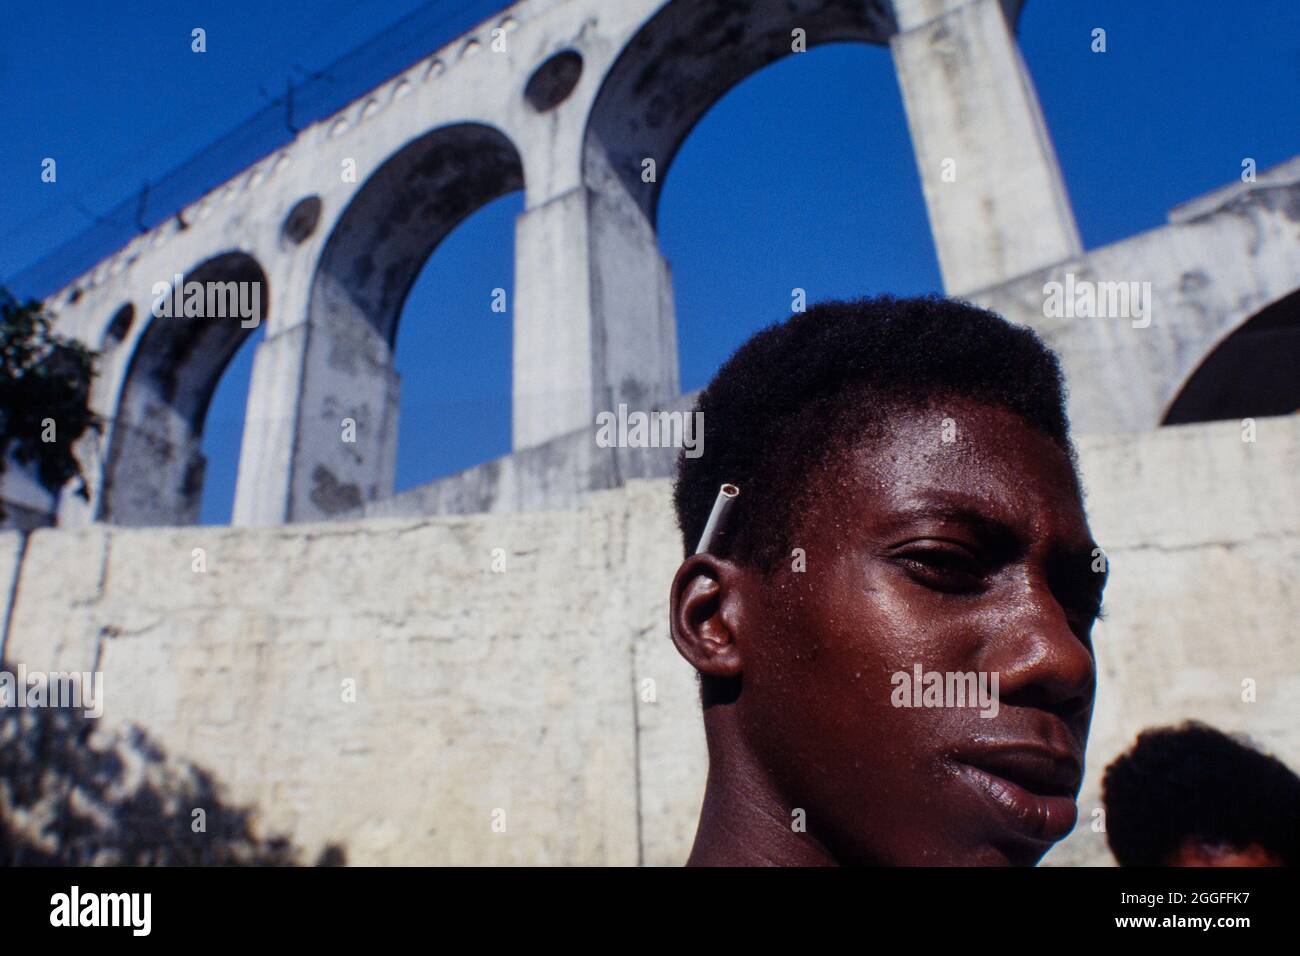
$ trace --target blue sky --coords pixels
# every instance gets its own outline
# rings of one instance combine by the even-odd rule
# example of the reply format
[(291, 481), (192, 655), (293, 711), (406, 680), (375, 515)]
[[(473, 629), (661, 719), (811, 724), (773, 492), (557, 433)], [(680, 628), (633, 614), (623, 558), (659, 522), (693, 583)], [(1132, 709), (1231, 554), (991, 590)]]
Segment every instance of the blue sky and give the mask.
[[(698, 388), (746, 336), (788, 312), (791, 287), (805, 287), (811, 299), (888, 292), (940, 291), (938, 269), (888, 49), (839, 44), (788, 57), (739, 84), (702, 119), (666, 175), (660, 210), (660, 242), (673, 270), (684, 390)], [(421, 3), (416, 0), (318, 0), (312, 3), (65, 2), (11, 3), (0, 38), (0, 117), (7, 135), (0, 157), (0, 276), (9, 278), (267, 104), (290, 81), (320, 69), (418, 8), (473, 23), (500, 7), (492, 2)], [(1300, 153), (1300, 4), (1287, 0), (1226, 4), (1218, 0), (1091, 0), (1088, 4), (1028, 0), (1018, 34), (1059, 157), (1086, 248), (1096, 247), (1161, 224), (1172, 205), (1237, 179), (1245, 156), (1265, 168)], [(397, 363), (403, 384), (397, 487), (406, 488), (509, 451), (511, 330), (507, 318), (484, 309), (488, 289), (512, 286), (513, 219), (523, 208), (517, 193), (478, 211), (434, 252), (407, 301), (398, 335)], [(251, 354), (247, 345), (231, 364), (211, 405), (203, 442), (209, 459), (202, 520), (229, 520)], [(40, 182), (40, 161), (49, 155), (60, 162), (57, 188)], [(193, 26), (206, 28), (209, 52), (200, 58), (188, 49)], [(1091, 53), (1090, 34), (1095, 26), (1107, 29), (1107, 53)]]

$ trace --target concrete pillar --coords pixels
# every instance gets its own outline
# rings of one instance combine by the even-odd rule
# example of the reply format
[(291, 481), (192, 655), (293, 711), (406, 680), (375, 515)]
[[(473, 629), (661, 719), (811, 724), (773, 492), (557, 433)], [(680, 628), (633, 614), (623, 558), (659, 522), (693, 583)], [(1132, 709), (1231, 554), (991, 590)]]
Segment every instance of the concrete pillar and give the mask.
[[(390, 346), (356, 309), (326, 306), (310, 319), (268, 335), (258, 347), (253, 366), (233, 520), (236, 526), (324, 520), (369, 501), (391, 496), (394, 482), (399, 404), (399, 377), (392, 367)], [(329, 290), (317, 288), (317, 294), (329, 295)]]
[(1030, 79), (999, 0), (893, 0), (898, 28), (891, 45), (946, 292), (962, 296), (1079, 255), (1082, 247), (1055, 156)]
[(513, 372), (513, 448), (531, 447), (568, 432), (593, 425), (597, 413), (627, 402), (630, 409), (646, 409), (674, 398), (680, 391), (670, 269), (658, 249), (657, 237), (641, 210), (625, 193), (580, 186), (523, 213), (517, 222)]
[(269, 333), (256, 348), (248, 393), (232, 521), (237, 526), (276, 524), (285, 522), (290, 512), (290, 485), (298, 407), (298, 385), (306, 349), (307, 325), (302, 321), (291, 328)]

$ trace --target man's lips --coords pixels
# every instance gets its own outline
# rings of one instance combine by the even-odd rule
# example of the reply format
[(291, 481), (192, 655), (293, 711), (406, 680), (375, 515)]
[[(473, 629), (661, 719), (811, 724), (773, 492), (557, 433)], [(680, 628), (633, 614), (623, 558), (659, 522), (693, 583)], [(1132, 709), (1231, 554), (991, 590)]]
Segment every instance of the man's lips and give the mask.
[(1055, 750), (1041, 745), (1021, 743), (989, 744), (957, 752), (953, 757), (956, 761), (1001, 777), (1035, 794), (1045, 796), (1076, 796), (1082, 775), (1081, 763), (1073, 753), (1065, 750)]
[(988, 800), (1013, 827), (1034, 839), (1049, 842), (1060, 840), (1072, 829), (1077, 819), (1076, 797), (1082, 777), (1082, 764), (1072, 752), (1052, 749), (1037, 744), (1005, 743), (988, 744), (954, 754), (952, 760), (958, 775)]

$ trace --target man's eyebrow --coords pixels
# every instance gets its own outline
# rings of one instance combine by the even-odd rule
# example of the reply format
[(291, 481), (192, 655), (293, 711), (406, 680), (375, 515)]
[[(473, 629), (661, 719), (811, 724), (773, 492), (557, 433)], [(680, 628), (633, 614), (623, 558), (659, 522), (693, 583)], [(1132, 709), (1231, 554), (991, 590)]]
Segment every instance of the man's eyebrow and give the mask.
[[(934, 498), (902, 506), (885, 520), (885, 526), (891, 529), (922, 521), (939, 521), (971, 526), (982, 535), (1006, 545), (1023, 544), (1022, 537), (1011, 522), (960, 499)], [(1062, 550), (1062, 555), (1071, 566), (1091, 566), (1099, 556), (1104, 558), (1104, 552), (1089, 535), (1086, 540)], [(1097, 574), (1103, 587), (1108, 577), (1108, 559)]]
[(885, 522), (890, 527), (928, 520), (967, 524), (988, 532), (1001, 535), (1015, 534), (1009, 522), (974, 506), (954, 501), (938, 500), (929, 500), (899, 507)]

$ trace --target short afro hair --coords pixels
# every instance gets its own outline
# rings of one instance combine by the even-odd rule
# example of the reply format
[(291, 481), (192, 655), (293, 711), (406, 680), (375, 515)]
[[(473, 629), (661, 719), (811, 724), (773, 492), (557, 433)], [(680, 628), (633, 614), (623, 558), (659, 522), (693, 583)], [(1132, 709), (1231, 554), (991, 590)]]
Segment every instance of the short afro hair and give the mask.
[(1211, 846), (1228, 846), (1241, 851), (1255, 843), (1290, 866), (1300, 863), (1300, 779), (1281, 761), (1202, 723), (1190, 721), (1178, 726), (1142, 731), (1132, 749), (1115, 760), (1105, 770), (1102, 787), (1108, 845), (1120, 866), (1162, 866), (1189, 839)]
[(686, 556), (694, 552), (721, 484), (732, 483), (741, 488), (725, 534), (710, 552), (771, 572), (788, 550), (809, 474), (871, 434), (891, 410), (928, 407), (938, 401), (969, 398), (1008, 409), (1055, 442), (1074, 465), (1066, 408), (1064, 380), (1056, 356), (1033, 331), (971, 304), (941, 297), (899, 298), (885, 296), (847, 301), (826, 301), (756, 333), (725, 363), (696, 401), (709, 437), (704, 456), (679, 455), (674, 501)]

